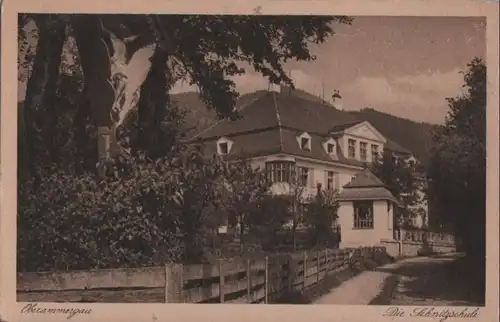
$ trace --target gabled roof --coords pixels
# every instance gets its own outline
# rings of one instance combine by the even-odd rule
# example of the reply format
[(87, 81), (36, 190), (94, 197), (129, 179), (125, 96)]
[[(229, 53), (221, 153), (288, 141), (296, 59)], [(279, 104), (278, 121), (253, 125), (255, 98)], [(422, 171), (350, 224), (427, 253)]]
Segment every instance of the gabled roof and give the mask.
[(349, 183), (344, 186), (344, 189), (357, 188), (378, 188), (380, 187), (385, 188), (385, 186), (383, 182), (379, 179), (367, 168), (363, 169), (365, 170), (358, 172), (354, 177)]
[(362, 120), (358, 120), (353, 122), (337, 125), (330, 129), (329, 132), (333, 133), (343, 131), (353, 126), (365, 122)]

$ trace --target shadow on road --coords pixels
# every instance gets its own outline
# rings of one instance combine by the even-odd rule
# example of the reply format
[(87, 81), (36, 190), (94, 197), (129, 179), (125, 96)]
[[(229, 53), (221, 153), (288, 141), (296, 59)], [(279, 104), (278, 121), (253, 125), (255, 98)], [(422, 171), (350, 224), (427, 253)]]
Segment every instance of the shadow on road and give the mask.
[[(485, 301), (484, 294), (481, 289), (470, 283), (470, 277), (463, 273), (465, 271), (461, 268), (464, 258), (458, 258), (454, 255), (435, 255), (419, 261), (413, 261), (405, 263), (398, 267), (394, 268), (377, 268), (376, 271), (384, 272), (394, 274), (393, 277), (386, 279), (384, 289), (378, 299), (374, 300), (372, 304), (377, 305), (387, 305), (391, 304), (404, 305), (432, 305), (436, 306), (440, 305), (457, 306), (484, 306)], [(397, 290), (397, 281), (395, 277), (398, 277), (403, 280), (402, 288)]]

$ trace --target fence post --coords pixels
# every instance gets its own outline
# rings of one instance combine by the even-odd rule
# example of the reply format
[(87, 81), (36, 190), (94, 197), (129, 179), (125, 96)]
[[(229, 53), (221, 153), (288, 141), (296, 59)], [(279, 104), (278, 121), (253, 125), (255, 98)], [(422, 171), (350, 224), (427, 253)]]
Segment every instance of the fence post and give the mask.
[(317, 253), (317, 257), (316, 259), (317, 265), (317, 284), (319, 284), (320, 278), (320, 252), (318, 249)]
[(165, 269), (165, 303), (183, 303), (183, 264), (166, 264)]
[(219, 261), (219, 287), (220, 299), (220, 303), (224, 303), (224, 278), (223, 265), (223, 261), (221, 258)]
[(252, 302), (251, 293), (252, 282), (251, 281), (251, 264), (250, 259), (247, 259), (247, 299), (248, 303), (250, 303)]
[(325, 278), (328, 273), (329, 271), (328, 251), (328, 249), (325, 249)]
[(296, 269), (295, 268), (295, 263), (293, 259), (293, 255), (289, 255), (288, 258), (288, 270), (287, 274), (288, 288), (288, 292), (290, 293), (292, 292), (293, 284), (294, 277)]
[(265, 304), (268, 304), (268, 300), (269, 282), (269, 277), (268, 260), (268, 256), (266, 256), (265, 259)]
[(307, 268), (307, 252), (304, 252), (303, 257), (303, 276), (304, 274), (303, 283), (303, 289), (307, 288), (306, 287)]

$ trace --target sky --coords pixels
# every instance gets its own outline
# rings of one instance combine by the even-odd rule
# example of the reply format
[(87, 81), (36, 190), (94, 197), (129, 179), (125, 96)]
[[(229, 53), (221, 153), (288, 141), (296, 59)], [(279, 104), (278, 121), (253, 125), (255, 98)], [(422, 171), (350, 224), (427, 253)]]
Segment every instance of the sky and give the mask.
[[(468, 62), (476, 56), (485, 58), (486, 44), (486, 28), (485, 19), (478, 17), (354, 17), (352, 25), (333, 25), (336, 34), (320, 45), (311, 47), (311, 51), (318, 57), (315, 62), (292, 62), (286, 65), (296, 86), (307, 91), (321, 96), (324, 88), (324, 96), (327, 100), (338, 89), (343, 99), (336, 102), (337, 107), (347, 110), (356, 110), (367, 107), (409, 119), (433, 123), (443, 123), (448, 110), (446, 98), (456, 96), (462, 91), (463, 77), (459, 72), (466, 69)], [(237, 89), (241, 94), (268, 88), (268, 81), (248, 67), (246, 74), (234, 78)], [(128, 73), (132, 81), (138, 84), (147, 72), (148, 64), (136, 64)], [(197, 90), (179, 82), (173, 89), (173, 93)], [(24, 96), (25, 84), (19, 84), (18, 100)]]
[[(334, 25), (335, 35), (324, 43), (314, 48), (313, 52), (317, 57), (317, 61), (310, 63), (292, 63), (287, 66), (297, 87), (319, 95), (325, 90), (325, 98), (330, 98), (336, 88), (343, 98), (336, 103), (344, 110), (356, 110), (367, 107), (417, 121), (436, 123), (442, 123), (448, 111), (446, 97), (456, 96), (462, 91), (463, 77), (459, 72), (466, 69), (467, 64), (474, 56), (485, 57), (486, 45), (486, 27), (484, 19), (476, 17), (355, 17), (352, 25)], [(236, 79), (237, 88), (241, 93), (267, 88), (267, 81), (254, 72), (250, 71)], [(174, 90), (180, 92), (188, 90), (186, 86), (178, 84)]]

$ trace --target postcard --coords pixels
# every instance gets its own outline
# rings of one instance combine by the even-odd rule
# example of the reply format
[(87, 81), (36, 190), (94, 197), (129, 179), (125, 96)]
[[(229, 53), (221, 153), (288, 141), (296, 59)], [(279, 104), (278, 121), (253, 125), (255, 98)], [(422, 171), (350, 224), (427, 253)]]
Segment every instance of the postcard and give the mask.
[(463, 320), (492, 321), (498, 317), (498, 129), (499, 89), (498, 2), (492, 1), (224, 1), (208, 2), (182, 1), (124, 1), (96, 2), (19, 0), (3, 2), (1, 21), (1, 212), (0, 321), (129, 321), (255, 320), (376, 321), (458, 321)]

